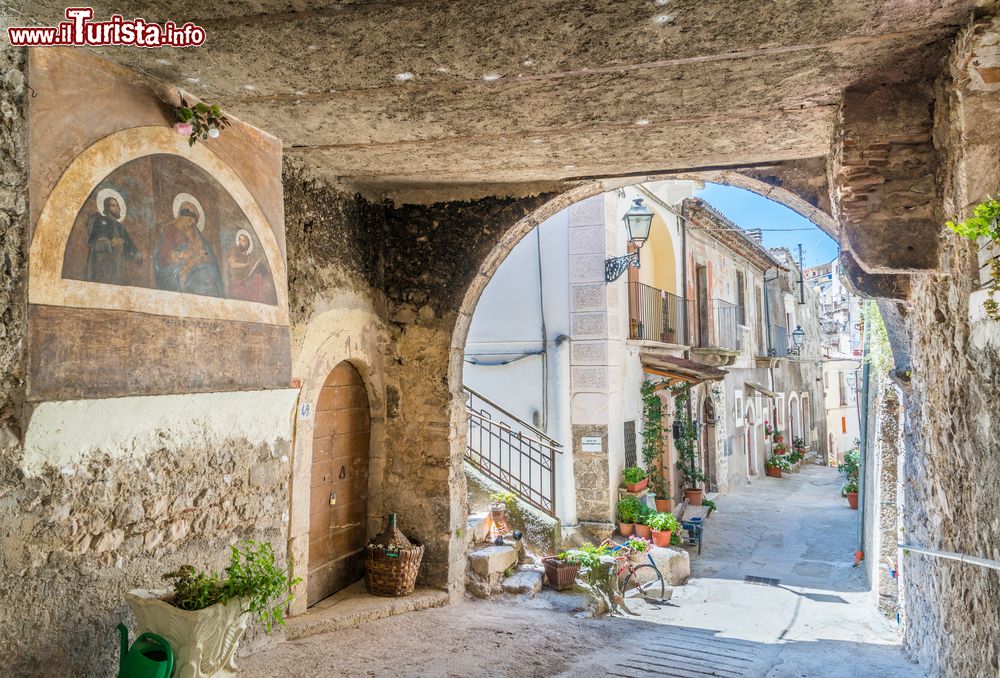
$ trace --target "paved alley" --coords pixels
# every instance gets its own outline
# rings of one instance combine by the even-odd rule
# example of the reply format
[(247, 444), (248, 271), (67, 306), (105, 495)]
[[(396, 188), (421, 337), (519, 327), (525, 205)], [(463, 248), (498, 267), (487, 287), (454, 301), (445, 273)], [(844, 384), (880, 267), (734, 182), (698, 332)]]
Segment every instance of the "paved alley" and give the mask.
[[(780, 479), (763, 478), (718, 500), (720, 510), (708, 520), (702, 557), (693, 557), (692, 577), (664, 606), (634, 605), (637, 617), (581, 620), (559, 612), (498, 603), (471, 602), (377, 621), (359, 627), (288, 643), (241, 660), (245, 675), (254, 677), (307, 676), (633, 676), (864, 677), (899, 678), (924, 675), (901, 655), (892, 626), (875, 611), (859, 568), (852, 568), (857, 516), (839, 496), (840, 478), (833, 469), (807, 466), (803, 472)], [(776, 585), (747, 584), (745, 575), (779, 580)]]

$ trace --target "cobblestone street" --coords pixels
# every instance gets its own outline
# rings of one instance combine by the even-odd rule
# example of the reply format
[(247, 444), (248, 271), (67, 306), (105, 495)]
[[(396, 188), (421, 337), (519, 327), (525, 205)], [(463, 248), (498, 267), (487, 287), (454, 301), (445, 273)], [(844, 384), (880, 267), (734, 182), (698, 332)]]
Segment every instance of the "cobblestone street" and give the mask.
[[(632, 605), (637, 617), (583, 620), (558, 612), (500, 603), (471, 602), (385, 619), (352, 629), (291, 642), (241, 660), (247, 676), (553, 676), (647, 675), (780, 677), (879, 676), (895, 678), (924, 675), (901, 656), (892, 624), (877, 614), (859, 568), (852, 567), (857, 514), (839, 496), (840, 478), (833, 469), (811, 466), (781, 479), (763, 478), (720, 499), (718, 512), (708, 521), (702, 557), (693, 556), (691, 580), (664, 606)], [(777, 587), (744, 584), (746, 575), (779, 579)]]

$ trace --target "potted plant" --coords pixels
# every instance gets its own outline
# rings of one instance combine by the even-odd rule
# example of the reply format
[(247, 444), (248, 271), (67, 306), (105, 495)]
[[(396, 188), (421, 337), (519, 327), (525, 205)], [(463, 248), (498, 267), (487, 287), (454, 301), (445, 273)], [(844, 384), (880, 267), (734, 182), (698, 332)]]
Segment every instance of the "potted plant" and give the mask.
[(774, 454), (779, 455), (784, 455), (787, 451), (787, 446), (779, 442), (774, 445), (773, 451), (774, 449)]
[(649, 516), (648, 523), (652, 531), (652, 541), (655, 546), (666, 547), (670, 545), (671, 537), (671, 533), (677, 531), (679, 526), (677, 519), (672, 513), (656, 513)]
[(646, 488), (649, 482), (649, 477), (646, 471), (638, 467), (628, 467), (622, 470), (622, 476), (628, 492), (636, 493)]
[(646, 468), (650, 470), (650, 486), (652, 490), (657, 511), (669, 511), (672, 507), (672, 497), (666, 486), (663, 470), (663, 437), (664, 433), (662, 403), (657, 391), (658, 385), (650, 381), (643, 381), (640, 388), (643, 405), (642, 420), (642, 455)]
[(268, 634), (275, 624), (284, 625), (283, 612), (292, 598), (290, 589), (302, 580), (291, 578), (289, 569), (277, 566), (271, 545), (261, 542), (245, 541), (230, 547), (230, 562), (222, 574), (196, 570), (192, 565), (185, 565), (163, 576), (172, 583), (172, 588), (157, 590), (134, 590), (126, 593), (126, 599), (135, 616), (139, 633), (154, 633), (166, 639), (174, 653), (175, 675), (198, 677), (211, 676), (224, 670), (236, 671), (234, 659), (239, 642), (252, 617), (262, 622)]
[(858, 483), (856, 479), (849, 479), (842, 487), (842, 496), (847, 498), (849, 507), (854, 510), (858, 510)]
[[(986, 200), (974, 206), (972, 216), (961, 222), (947, 221), (946, 226), (955, 233), (968, 239), (977, 244), (981, 238), (986, 238), (990, 244), (995, 245), (1000, 241), (1000, 202), (988, 196)], [(993, 256), (989, 259), (990, 275), (990, 284), (986, 287), (987, 297), (982, 304), (988, 318), (995, 320), (1000, 320), (1000, 304), (995, 297), (1000, 291), (1000, 257)]]
[(774, 434), (774, 428), (770, 424), (768, 420), (764, 420), (764, 428), (765, 436), (770, 437)]
[(499, 534), (505, 534), (510, 531), (507, 518), (513, 514), (517, 499), (513, 493), (508, 491), (498, 491), (489, 496), (489, 508), (491, 521), (496, 528)]
[(635, 528), (635, 523), (638, 518), (641, 508), (640, 502), (635, 496), (627, 495), (618, 500), (616, 511), (619, 523), (619, 531), (621, 535), (627, 537), (633, 535)]
[(773, 441), (776, 443), (783, 443), (784, 439), (784, 436), (782, 431), (775, 429), (773, 433)]
[(801, 452), (803, 457), (807, 451), (807, 447), (804, 439), (800, 437), (794, 437), (793, 440), (793, 447), (797, 452)]
[(588, 543), (577, 548), (564, 551), (555, 556), (543, 558), (543, 564), (546, 578), (553, 589), (558, 590), (568, 590), (574, 587), (577, 575), (581, 567), (593, 569), (599, 565), (603, 556), (608, 553), (608, 548), (604, 545), (596, 547)]
[(771, 455), (765, 462), (766, 475), (778, 478), (782, 477), (782, 471), (785, 470), (785, 471), (789, 470), (790, 466), (787, 460), (781, 456)]
[(639, 515), (636, 520), (635, 527), (635, 534), (640, 537), (648, 540), (652, 538), (651, 529), (647, 522), (649, 518), (654, 513), (644, 506), (642, 506)]
[(711, 515), (712, 511), (717, 510), (717, 504), (712, 500), (706, 499), (702, 499), (702, 506), (708, 507), (708, 515)]
[(708, 477), (697, 467), (696, 448), (696, 441), (697, 435), (695, 426), (688, 416), (687, 407), (690, 397), (690, 386), (685, 384), (674, 389), (675, 399), (675, 423), (678, 433), (674, 440), (678, 458), (676, 466), (682, 477), (685, 499), (690, 506), (700, 506), (703, 498), (703, 491), (699, 485), (708, 481)]

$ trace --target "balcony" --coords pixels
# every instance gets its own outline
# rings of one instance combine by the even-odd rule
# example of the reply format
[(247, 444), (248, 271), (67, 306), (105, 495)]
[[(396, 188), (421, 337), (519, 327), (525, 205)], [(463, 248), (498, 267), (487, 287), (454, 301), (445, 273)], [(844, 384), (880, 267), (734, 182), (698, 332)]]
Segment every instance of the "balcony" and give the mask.
[(767, 336), (768, 340), (764, 346), (758, 347), (758, 354), (755, 360), (757, 367), (772, 367), (776, 365), (778, 360), (788, 357), (788, 335), (787, 330), (784, 326), (776, 325), (767, 326)]
[(682, 345), (686, 343), (687, 327), (690, 315), (691, 302), (657, 288), (638, 282), (630, 282), (628, 286), (629, 302), (629, 339), (651, 341), (669, 344)]
[(700, 308), (695, 325), (696, 332), (692, 345), (692, 354), (698, 356), (699, 360), (711, 365), (722, 366), (733, 364), (742, 347), (742, 338), (739, 323), (739, 309), (736, 304), (719, 299), (711, 299)]

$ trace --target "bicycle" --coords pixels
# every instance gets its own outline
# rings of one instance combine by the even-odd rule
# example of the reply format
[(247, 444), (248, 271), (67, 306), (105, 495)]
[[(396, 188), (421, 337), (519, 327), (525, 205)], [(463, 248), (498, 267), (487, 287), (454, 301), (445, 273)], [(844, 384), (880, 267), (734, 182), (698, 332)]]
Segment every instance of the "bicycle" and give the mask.
[[(640, 596), (662, 601), (665, 597), (665, 581), (662, 574), (656, 566), (649, 551), (645, 552), (648, 563), (636, 563), (634, 559), (635, 550), (627, 547), (623, 544), (617, 544), (610, 539), (606, 539), (601, 545), (606, 547), (620, 565), (615, 578), (621, 583), (619, 587), (623, 597), (627, 597), (634, 589)], [(658, 589), (659, 597), (655, 595)]]

